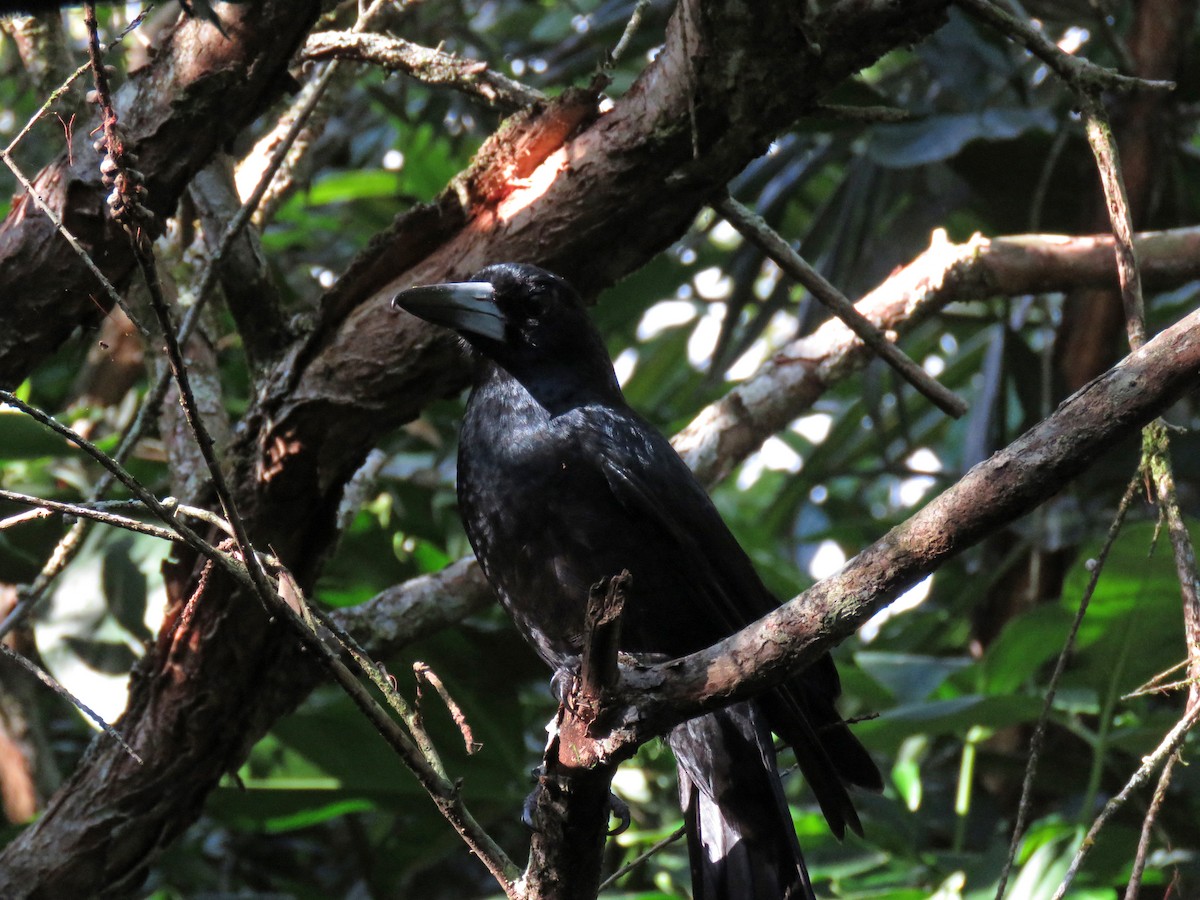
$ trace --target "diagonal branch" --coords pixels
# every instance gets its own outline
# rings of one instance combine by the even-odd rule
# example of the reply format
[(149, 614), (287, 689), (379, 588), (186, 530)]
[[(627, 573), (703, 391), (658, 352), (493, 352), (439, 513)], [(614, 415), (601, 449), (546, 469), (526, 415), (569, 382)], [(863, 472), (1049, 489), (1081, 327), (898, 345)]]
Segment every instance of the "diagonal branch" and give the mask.
[(852, 303), (805, 260), (761, 218), (731, 197), (727, 196), (714, 203), (714, 208), (748, 240), (754, 244), (809, 292), (911, 385), (949, 415), (958, 418), (967, 412), (967, 404), (934, 379), (890, 341), (883, 332), (858, 312)]
[(630, 742), (642, 742), (697, 714), (755, 695), (808, 664), (842, 640), (904, 590), (999, 527), (1032, 510), (1123, 439), (1129, 437), (1184, 393), (1200, 386), (1200, 312), (1194, 312), (1065, 401), (1051, 416), (969, 473), (916, 514), (855, 557), (844, 568), (753, 625), (706, 650), (672, 662), (626, 670), (620, 724), (603, 743), (602, 755), (619, 752)]
[[(878, 323), (882, 330), (902, 335), (948, 303), (1065, 289), (1073, 286), (1112, 284), (1116, 278), (1112, 236), (1021, 235), (989, 239), (977, 237), (959, 246), (936, 240), (930, 249), (882, 283), (857, 304), (860, 312)], [(703, 410), (673, 438), (673, 445), (706, 485), (720, 481), (772, 434), (809, 409), (829, 385), (869, 360), (869, 352), (842, 323), (832, 319), (810, 336), (784, 348), (758, 372)], [(362, 636), (372, 653), (384, 655), (481, 610), (491, 598), (489, 589), (473, 559), (464, 559), (433, 575), (424, 575), (386, 590), (364, 604), (336, 611), (332, 616), (347, 630)], [(1179, 285), (1200, 276), (1200, 227), (1135, 235), (1143, 275), (1159, 288)]]

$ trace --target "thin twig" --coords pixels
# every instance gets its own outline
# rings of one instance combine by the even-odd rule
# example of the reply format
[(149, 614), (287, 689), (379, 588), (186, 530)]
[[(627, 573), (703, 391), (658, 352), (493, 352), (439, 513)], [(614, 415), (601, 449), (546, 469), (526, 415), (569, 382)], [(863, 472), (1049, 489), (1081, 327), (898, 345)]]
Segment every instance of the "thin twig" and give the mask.
[(24, 656), (0, 641), (0, 652), (38, 678), (40, 682), (56, 692), (89, 718), (109, 736), (114, 739), (131, 758), (140, 765), (144, 764), (142, 759), (124, 739), (119, 732), (48, 673)]
[(53, 512), (48, 509), (35, 507), (24, 512), (9, 516), (0, 521), (0, 531), (6, 530), (24, 523), (49, 517)]
[(1062, 900), (1078, 872), (1088, 853), (1093, 847), (1100, 831), (1135, 791), (1147, 783), (1154, 771), (1179, 749), (1188, 733), (1200, 719), (1200, 705), (1196, 705), (1174, 726), (1152, 754), (1143, 758), (1143, 763), (1117, 795), (1110, 799), (1093, 823), (1076, 853), (1062, 882), (1051, 900)]
[[(89, 519), (93, 521), (175, 542), (184, 542), (182, 538), (172, 529), (157, 526), (126, 517), (106, 510), (93, 503), (73, 503), (56, 501), (12, 491), (0, 489), (0, 500), (19, 503), (66, 516)], [(0, 523), (0, 528), (8, 526), (10, 519)]]
[(1189, 661), (1185, 659), (1156, 674), (1136, 689), (1124, 695), (1120, 699), (1124, 701), (1140, 696), (1154, 693), (1158, 693), (1184, 686), (1189, 682), (1185, 681), (1165, 683), (1165, 679), (1175, 672), (1189, 665)]
[(607, 64), (609, 68), (615, 65), (625, 53), (631, 43), (633, 38), (641, 24), (642, 19), (650, 4), (650, 0), (638, 0), (617, 44), (608, 55)]
[(1200, 704), (1200, 576), (1197, 571), (1196, 555), (1189, 530), (1182, 514), (1175, 482), (1171, 457), (1169, 433), (1159, 420), (1145, 427), (1143, 434), (1143, 464), (1147, 475), (1153, 484), (1161, 514), (1167, 525), (1182, 601), (1185, 642), (1188, 654), (1189, 708)]
[(448, 710), (464, 741), (465, 749), (468, 754), (473, 754), (482, 748), (481, 744), (474, 739), (470, 726), (462, 709), (449, 692), (441, 680), (430, 666), (423, 662), (419, 661), (413, 663), (413, 670), (418, 686), (418, 703), (420, 699), (420, 685), (423, 681), (434, 688)]
[(615, 884), (616, 881), (646, 861), (666, 847), (678, 841), (685, 836), (686, 830), (685, 826), (681, 826), (666, 837), (659, 840), (642, 853), (604, 879), (599, 886), (600, 892)]
[(1081, 93), (1078, 98), (1081, 104), (1087, 136), (1096, 161), (1115, 242), (1114, 246), (1120, 287), (1125, 312), (1129, 344), (1133, 351), (1144, 345), (1146, 338), (1143, 295), (1133, 239), (1132, 221), (1117, 149), (1110, 124), (1101, 99), (1092, 93)]
[(1172, 90), (1175, 86), (1174, 82), (1144, 79), (1125, 75), (1095, 64), (1085, 58), (1067, 54), (1028, 23), (1019, 19), (989, 0), (954, 0), (957, 4), (1019, 43), (1042, 60), (1065, 81), (1075, 88), (1089, 93), (1101, 90), (1127, 91), (1135, 89)]
[(917, 390), (946, 413), (956, 418), (961, 417), (967, 410), (966, 403), (939, 383), (908, 357), (877, 328), (859, 312), (846, 297), (818, 273), (779, 235), (760, 217), (727, 195), (712, 205), (736, 229), (804, 287)]
[(1129, 882), (1123, 900), (1137, 900), (1148, 855), (1153, 827), (1166, 795), (1175, 764), (1180, 759), (1177, 753), (1168, 757), (1155, 788), (1150, 806), (1145, 816)]
[(1043, 704), (1030, 745), (1030, 756), (1026, 767), (1018, 809), (1018, 815), (1013, 830), (1009, 848), (996, 891), (996, 900), (1003, 899), (1019, 845), (1023, 837), (1032, 806), (1032, 790), (1047, 726), (1060, 681), (1080, 628), (1110, 551), (1119, 534), (1130, 505), (1141, 483), (1140, 476), (1130, 481), (1113, 517), (1104, 543), (1094, 561), (1089, 561), (1090, 576), (1063, 647), (1059, 654), (1047, 688)]

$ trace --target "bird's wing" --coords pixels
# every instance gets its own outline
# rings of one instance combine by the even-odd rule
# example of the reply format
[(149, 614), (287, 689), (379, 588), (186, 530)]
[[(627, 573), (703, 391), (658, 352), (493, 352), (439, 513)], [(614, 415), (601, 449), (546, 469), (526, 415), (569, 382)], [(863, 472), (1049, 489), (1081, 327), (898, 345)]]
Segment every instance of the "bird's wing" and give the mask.
[(594, 446), (584, 448), (585, 455), (599, 466), (613, 498), (639, 533), (649, 541), (660, 571), (668, 571), (680, 582), (673, 593), (685, 599), (681, 613), (700, 618), (710, 633), (701, 637), (703, 647), (738, 630), (777, 607), (777, 601), (760, 580), (750, 560), (724, 522), (707, 493), (668, 442), (659, 432), (631, 411), (606, 408), (590, 408), (594, 426), (580, 430), (584, 440), (596, 441)]
[[(652, 526), (656, 554), (675, 557), (671, 564), (658, 566), (675, 574), (683, 600), (675, 600), (681, 629), (705, 647), (760, 618), (779, 606), (777, 600), (761, 582), (752, 563), (725, 524), (708, 495), (664, 437), (633, 414), (594, 411), (602, 427), (583, 429), (584, 434), (605, 436), (591, 451), (615, 500), (627, 511), (629, 521)], [(832, 658), (826, 653), (804, 672), (792, 678), (763, 698), (774, 729), (794, 747), (799, 761), (830, 822), (839, 836), (847, 826), (856, 831), (862, 830), (842, 781), (877, 790), (882, 786), (880, 776), (869, 756), (843, 723), (835, 705), (842, 688)]]

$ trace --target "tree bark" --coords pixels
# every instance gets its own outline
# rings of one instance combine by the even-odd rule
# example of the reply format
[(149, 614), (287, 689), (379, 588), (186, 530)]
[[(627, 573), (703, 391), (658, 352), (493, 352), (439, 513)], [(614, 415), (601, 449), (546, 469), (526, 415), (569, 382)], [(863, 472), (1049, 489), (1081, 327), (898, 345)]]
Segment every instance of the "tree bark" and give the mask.
[[(211, 24), (199, 19), (182, 20), (169, 31), (150, 65), (133, 73), (115, 98), (123, 132), (146, 178), (147, 204), (158, 217), (169, 217), (192, 175), (221, 147), (269, 107), (289, 85), (286, 65), (317, 17), (318, 0), (264, 0), (255, 3), (229, 4), (221, 10), (228, 39)], [(102, 316), (108, 303), (95, 279), (27, 193), (20, 195), (0, 228), (0, 388), (13, 389), (81, 324), (93, 324)], [(98, 156), (91, 150), (89, 133), (96, 122), (78, 122), (70, 160), (67, 151), (31, 179), (37, 191), (82, 244), (109, 281), (119, 285), (128, 278), (134, 263), (127, 235), (107, 216)]]

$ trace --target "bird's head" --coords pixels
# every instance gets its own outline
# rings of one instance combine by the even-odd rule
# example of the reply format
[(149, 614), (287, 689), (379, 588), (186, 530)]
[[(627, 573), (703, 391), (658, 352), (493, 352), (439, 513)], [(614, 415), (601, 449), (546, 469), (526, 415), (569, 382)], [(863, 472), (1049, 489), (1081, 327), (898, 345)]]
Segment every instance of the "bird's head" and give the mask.
[(503, 263), (485, 267), (466, 282), (418, 286), (402, 291), (393, 298), (392, 305), (428, 321), (455, 330), (467, 344), (523, 382), (531, 378), (582, 379), (595, 388), (616, 388), (610, 358), (576, 291), (565, 280), (534, 265)]

